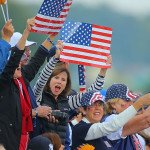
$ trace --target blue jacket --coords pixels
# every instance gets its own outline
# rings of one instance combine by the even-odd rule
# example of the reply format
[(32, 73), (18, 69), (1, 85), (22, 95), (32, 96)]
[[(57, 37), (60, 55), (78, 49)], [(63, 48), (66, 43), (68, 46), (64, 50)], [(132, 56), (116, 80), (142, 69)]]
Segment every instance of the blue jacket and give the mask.
[(10, 44), (4, 40), (2, 38), (0, 41), (0, 74), (1, 74), (7, 62), (8, 57), (9, 55), (9, 51), (11, 48)]

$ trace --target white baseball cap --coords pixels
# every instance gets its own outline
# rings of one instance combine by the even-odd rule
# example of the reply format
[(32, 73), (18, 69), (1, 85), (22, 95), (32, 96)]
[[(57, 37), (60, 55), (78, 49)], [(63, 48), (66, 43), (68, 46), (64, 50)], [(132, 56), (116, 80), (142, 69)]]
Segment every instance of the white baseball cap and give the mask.
[[(19, 41), (22, 36), (22, 34), (18, 32), (15, 32), (11, 38), (9, 44), (12, 46), (10, 47), (14, 47)], [(25, 46), (30, 46), (36, 44), (36, 42), (32, 41), (30, 41), (26, 40)]]

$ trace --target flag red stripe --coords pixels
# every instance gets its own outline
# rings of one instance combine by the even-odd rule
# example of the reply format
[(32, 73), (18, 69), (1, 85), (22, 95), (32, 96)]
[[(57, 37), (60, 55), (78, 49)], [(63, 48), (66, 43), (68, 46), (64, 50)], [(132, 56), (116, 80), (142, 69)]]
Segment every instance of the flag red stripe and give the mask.
[(95, 51), (94, 50), (92, 51), (87, 49), (81, 48), (70, 46), (65, 46), (65, 44), (63, 49), (70, 50), (72, 50), (80, 52), (84, 52), (92, 54), (94, 53), (95, 54), (106, 56), (110, 55), (107, 53)]
[(80, 92), (84, 92), (86, 89), (87, 88), (80, 88)]
[(64, 12), (68, 12), (70, 8), (66, 9), (63, 9), (61, 13)]
[[(96, 61), (101, 62), (106, 62), (106, 60), (104, 59), (99, 58), (95, 58), (91, 56), (92, 57), (88, 56), (80, 55), (80, 53), (78, 54), (74, 54), (65, 52), (65, 56), (68, 56), (76, 58), (81, 58), (82, 59), (83, 58), (84, 59)], [(62, 54), (63, 56), (63, 51)]]
[(64, 5), (67, 6), (71, 6), (72, 2), (68, 2)]
[(110, 50), (110, 47), (98, 45), (96, 44), (92, 44), (89, 46), (96, 48), (105, 49), (106, 50)]
[(102, 96), (99, 94), (95, 94), (93, 98), (92, 96), (91, 103), (95, 102), (95, 100), (102, 100)]
[(129, 91), (128, 94), (128, 96), (132, 98), (133, 99), (134, 99), (138, 96), (134, 94)]
[[(59, 18), (66, 18), (68, 14), (68, 13), (64, 15), (60, 15)], [(68, 11), (69, 11), (69, 10), (68, 9)]]
[(112, 37), (112, 34), (106, 33), (95, 31), (92, 30), (92, 34), (104, 36), (108, 37)]
[(88, 66), (92, 66), (98, 68), (111, 68), (111, 66), (106, 66), (94, 64), (89, 63), (85, 62), (81, 62), (73, 60), (64, 59), (60, 58), (60, 61), (62, 61), (70, 63), (83, 65)]
[(112, 28), (103, 26), (101, 26), (93, 24), (92, 27), (102, 29), (112, 31)]
[(31, 30), (32, 32), (36, 32), (40, 34), (53, 34), (54, 35), (59, 33), (57, 32), (52, 32), (54, 31), (50, 32), (52, 31), (47, 32), (49, 31), (44, 31), (36, 30), (32, 28)]
[(111, 44), (111, 40), (106, 40), (98, 38), (92, 37), (93, 42), (94, 41), (98, 41), (99, 42)]
[(53, 29), (61, 29), (61, 27), (50, 26), (44, 25), (39, 24), (35, 23), (36, 27), (44, 28)]
[(43, 22), (49, 23), (62, 24), (65, 22), (63, 21), (51, 20), (43, 18), (36, 16), (35, 19), (40, 21)]

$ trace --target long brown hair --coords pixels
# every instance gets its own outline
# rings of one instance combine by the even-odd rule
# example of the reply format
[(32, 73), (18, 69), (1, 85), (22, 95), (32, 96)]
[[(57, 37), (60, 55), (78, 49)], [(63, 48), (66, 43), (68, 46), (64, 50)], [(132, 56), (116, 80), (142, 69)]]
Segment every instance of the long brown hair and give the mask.
[(53, 146), (53, 150), (59, 150), (59, 148), (60, 148), (62, 143), (60, 138), (58, 134), (56, 133), (46, 132), (41, 135), (45, 137), (46, 137), (52, 142)]
[(71, 79), (70, 74), (67, 68), (62, 66), (59, 66), (55, 67), (55, 68), (52, 73), (47, 82), (44, 89), (46, 92), (50, 92), (51, 94), (51, 90), (49, 84), (52, 78), (57, 75), (63, 72), (66, 72), (67, 76), (67, 83), (65, 89), (62, 91), (61, 95), (66, 96), (67, 96), (71, 89)]

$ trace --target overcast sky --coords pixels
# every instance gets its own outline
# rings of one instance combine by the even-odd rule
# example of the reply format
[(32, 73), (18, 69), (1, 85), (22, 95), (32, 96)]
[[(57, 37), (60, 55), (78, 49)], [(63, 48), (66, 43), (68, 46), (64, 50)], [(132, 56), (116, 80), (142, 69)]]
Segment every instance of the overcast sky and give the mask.
[[(99, 7), (99, 8), (105, 5), (106, 6), (110, 7), (112, 9), (121, 13), (123, 13), (134, 16), (138, 17), (146, 16), (150, 14), (150, 0), (74, 0), (74, 4), (82, 4), (82, 7), (88, 7), (90, 10), (90, 8)], [(12, 0), (12, 2), (15, 2), (23, 4), (30, 4), (31, 6), (31, 3), (35, 4), (35, 3), (39, 5), (44, 1), (42, 0)]]

